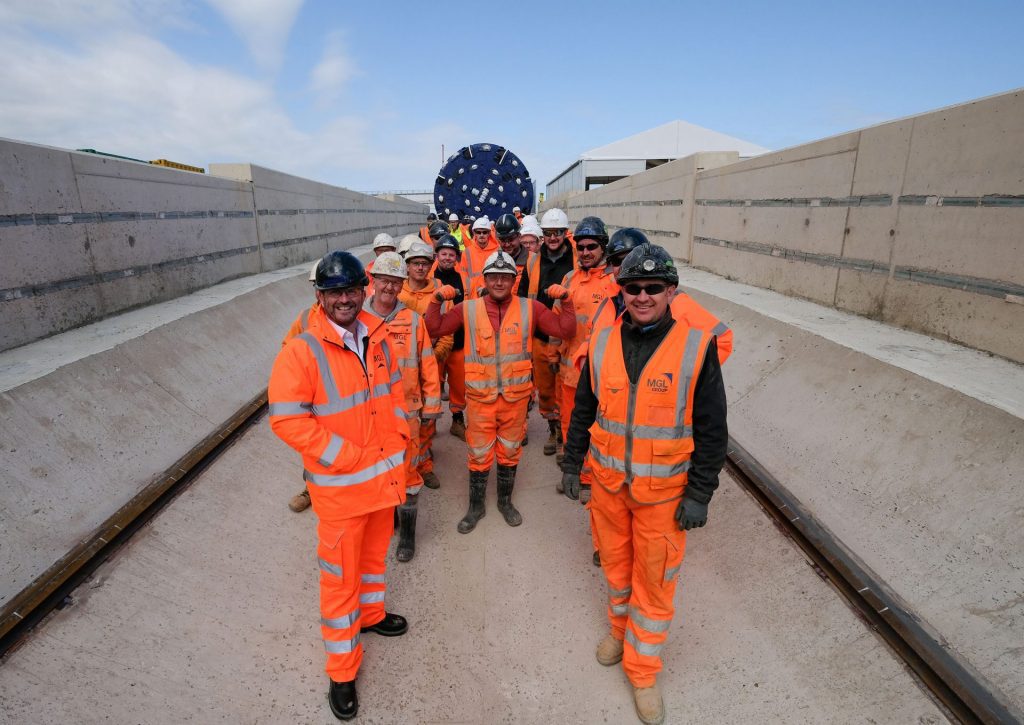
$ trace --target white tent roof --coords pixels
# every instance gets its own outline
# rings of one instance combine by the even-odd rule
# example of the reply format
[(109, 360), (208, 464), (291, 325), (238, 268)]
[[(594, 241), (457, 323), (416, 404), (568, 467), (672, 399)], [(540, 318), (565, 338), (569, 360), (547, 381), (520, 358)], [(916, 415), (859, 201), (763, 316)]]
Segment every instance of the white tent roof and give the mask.
[(698, 152), (721, 151), (738, 151), (741, 157), (753, 156), (765, 153), (771, 150), (752, 143), (683, 121), (676, 120), (606, 145), (589, 150), (581, 155), (580, 159), (670, 159), (681, 158)]

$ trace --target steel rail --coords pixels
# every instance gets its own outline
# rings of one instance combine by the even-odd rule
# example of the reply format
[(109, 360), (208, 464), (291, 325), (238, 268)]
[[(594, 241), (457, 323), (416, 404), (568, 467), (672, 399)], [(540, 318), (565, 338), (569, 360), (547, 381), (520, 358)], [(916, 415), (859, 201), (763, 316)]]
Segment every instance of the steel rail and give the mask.
[(726, 468), (742, 487), (748, 491), (785, 534), (799, 546), (824, 578), (835, 587), (875, 632), (879, 634), (953, 717), (965, 724), (1021, 723), (1022, 719), (1007, 697), (951, 649), (942, 636), (917, 614), (894, 590), (851, 551), (752, 456), (730, 436)]
[(201, 441), (109, 517), (97, 528), (0, 609), (0, 659), (16, 647), (28, 631), (55, 608), (61, 608), (72, 591), (85, 580), (138, 530), (180, 493), (264, 413), (267, 407), (267, 396), (265, 389), (235, 413), (216, 430)]

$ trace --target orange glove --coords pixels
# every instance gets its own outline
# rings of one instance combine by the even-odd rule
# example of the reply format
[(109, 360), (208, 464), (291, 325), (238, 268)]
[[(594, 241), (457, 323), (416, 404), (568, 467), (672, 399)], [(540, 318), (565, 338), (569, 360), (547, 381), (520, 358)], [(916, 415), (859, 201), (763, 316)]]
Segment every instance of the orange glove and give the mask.
[(453, 300), (458, 295), (458, 291), (452, 285), (444, 285), (437, 290), (434, 295), (435, 299), (439, 302), (442, 302), (446, 300)]
[(566, 288), (558, 284), (552, 284), (545, 292), (550, 299), (555, 300), (563, 300), (568, 298), (569, 292)]

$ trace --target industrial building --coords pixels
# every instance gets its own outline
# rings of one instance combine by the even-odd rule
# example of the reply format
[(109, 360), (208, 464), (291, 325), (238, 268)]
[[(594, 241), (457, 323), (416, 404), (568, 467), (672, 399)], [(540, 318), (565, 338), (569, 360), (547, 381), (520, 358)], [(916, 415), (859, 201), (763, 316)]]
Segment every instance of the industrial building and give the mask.
[(699, 152), (720, 151), (737, 151), (741, 159), (767, 153), (769, 149), (725, 134), (680, 120), (676, 120), (586, 152), (547, 184), (546, 197), (549, 201), (585, 191), (655, 167), (673, 160)]

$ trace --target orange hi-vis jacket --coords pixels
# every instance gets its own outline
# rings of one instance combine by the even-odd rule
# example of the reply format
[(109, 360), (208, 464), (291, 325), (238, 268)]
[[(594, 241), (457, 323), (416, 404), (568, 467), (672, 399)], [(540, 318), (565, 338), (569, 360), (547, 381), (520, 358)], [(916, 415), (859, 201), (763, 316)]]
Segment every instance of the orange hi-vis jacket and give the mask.
[[(422, 316), (426, 314), (426, 309), (434, 299), (434, 293), (442, 286), (440, 282), (431, 276), (427, 280), (427, 284), (422, 290), (413, 290), (407, 279), (403, 284), (402, 290), (398, 295), (398, 300), (407, 307)], [(454, 340), (453, 335), (446, 335), (433, 342), (434, 353), (439, 365), (451, 351)], [(442, 312), (447, 311), (453, 304), (449, 301), (445, 301), (442, 305)]]
[(311, 307), (301, 312), (294, 321), (286, 333), (285, 337), (282, 341), (282, 347), (290, 339), (307, 330), (310, 318), (316, 311), (320, 309), (320, 304), (317, 300)]
[(690, 327), (677, 321), (646, 364), (636, 384), (630, 382), (624, 362), (620, 319), (593, 335), (589, 344), (591, 381), (598, 404), (596, 419), (590, 430), (590, 455), (594, 480), (611, 493), (617, 493), (625, 484), (634, 500), (642, 504), (663, 503), (680, 497), (686, 485), (690, 456), (694, 449), (692, 418), (695, 387), (712, 337), (709, 331)]
[(420, 228), (418, 234), (421, 240), (433, 247), (434, 244), (429, 235), (429, 226), (424, 226)]
[(464, 292), (466, 299), (475, 299), (479, 297), (478, 290), (483, 287), (483, 268), (488, 257), (500, 248), (496, 240), (489, 239), (487, 244), (482, 250), (474, 239), (465, 242), (465, 248), (456, 267), (463, 276), (468, 284)]
[(466, 332), (465, 361), (465, 385), (467, 398), (483, 403), (495, 402), (499, 395), (508, 402), (514, 402), (528, 398), (532, 391), (532, 341), (534, 329), (533, 302), (525, 298), (513, 297), (497, 330), (492, 327), (483, 299), (463, 302), (463, 324)]
[[(364, 303), (364, 312), (376, 318), (376, 324), (385, 327), (392, 352), (396, 357), (406, 403), (406, 414), (408, 418), (417, 417), (424, 419), (438, 418), (441, 414), (440, 388), (438, 367), (424, 320), (421, 315), (398, 302), (392, 312), (385, 317), (381, 315), (372, 308), (372, 300), (368, 298)], [(372, 334), (375, 328), (369, 325)]]
[[(309, 329), (287, 342), (273, 364), (268, 391), (270, 425), (274, 433), (303, 456), (305, 480), (322, 521), (347, 519), (399, 504), (405, 500), (405, 474), (404, 457), (409, 437), (401, 375), (389, 341), (381, 331), (366, 339), (363, 359), (347, 348), (321, 308), (310, 315)], [(359, 318), (371, 331), (377, 324), (372, 317), (361, 312)]]
[[(580, 347), (585, 347), (590, 338), (596, 313), (603, 302), (618, 292), (618, 285), (607, 266), (602, 266), (589, 270), (576, 268), (566, 274), (561, 283), (569, 292), (575, 306), (577, 323), (575, 336), (570, 340), (563, 342), (560, 347), (560, 358), (559, 377), (563, 384), (573, 388), (577, 387), (580, 371), (574, 364), (573, 355)], [(554, 302), (553, 308), (560, 308), (561, 300)]]

